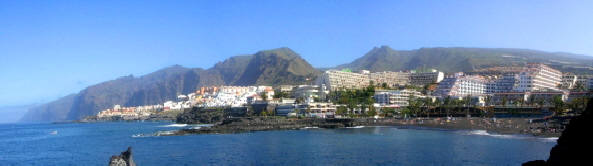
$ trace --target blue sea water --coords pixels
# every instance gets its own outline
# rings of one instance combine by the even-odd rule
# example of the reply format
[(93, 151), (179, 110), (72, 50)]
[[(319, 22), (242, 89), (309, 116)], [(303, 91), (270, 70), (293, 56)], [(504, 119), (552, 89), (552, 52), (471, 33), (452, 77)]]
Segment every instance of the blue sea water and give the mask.
[[(238, 134), (212, 134), (177, 136), (157, 136), (135, 137), (139, 134), (152, 134), (158, 131), (168, 131), (197, 126), (179, 126), (163, 123), (68, 123), (66, 124), (0, 124), (0, 164), (39, 165), (107, 165), (110, 157), (126, 150), (128, 146), (133, 146), (134, 161), (140, 165), (200, 165), (207, 164), (292, 165), (315, 164), (340, 164), (428, 165), (518, 165), (527, 161), (548, 158), (550, 149), (557, 143), (555, 138), (544, 138), (522, 135), (500, 135), (490, 134), (483, 131), (461, 131), (418, 129), (404, 129), (393, 127), (372, 127), (337, 129), (311, 129), (287, 131), (266, 131)], [(50, 134), (55, 130), (58, 134)]]

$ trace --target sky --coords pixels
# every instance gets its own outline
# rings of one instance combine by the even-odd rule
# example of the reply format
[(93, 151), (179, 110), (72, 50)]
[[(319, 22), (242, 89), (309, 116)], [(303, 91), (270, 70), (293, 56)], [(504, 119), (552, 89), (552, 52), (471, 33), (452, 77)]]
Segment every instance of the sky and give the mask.
[(455, 0), (392, 1), (372, 0), (282, 0), (228, 1), (224, 0), (160, 1), (156, 0), (142, 1), (137, 0), (121, 1), (73, 0), (32, 1), (23, 0), (0, 0), (0, 107), (47, 103), (95, 84), (132, 74), (139, 76), (176, 64), (186, 67), (209, 69), (216, 63), (232, 56), (282, 47), (290, 47), (315, 67), (330, 67), (350, 62), (361, 57), (375, 47), (387, 45), (396, 50), (410, 50), (425, 47), (461, 47), (522, 48), (546, 51), (558, 51), (589, 55), (593, 55), (593, 1), (530, 1), (503, 0), (491, 1)]

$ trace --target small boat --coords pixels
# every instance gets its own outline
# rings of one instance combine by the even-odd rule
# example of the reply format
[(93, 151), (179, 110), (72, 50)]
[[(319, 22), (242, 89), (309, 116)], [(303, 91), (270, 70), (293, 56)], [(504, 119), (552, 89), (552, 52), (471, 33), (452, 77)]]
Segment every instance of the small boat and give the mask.
[(56, 131), (51, 131), (50, 134), (58, 134), (58, 132)]

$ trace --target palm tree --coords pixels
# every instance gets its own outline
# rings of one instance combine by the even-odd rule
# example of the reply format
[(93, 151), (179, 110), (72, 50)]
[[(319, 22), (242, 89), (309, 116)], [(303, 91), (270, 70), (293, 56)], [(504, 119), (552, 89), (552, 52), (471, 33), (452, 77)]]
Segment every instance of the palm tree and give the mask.
[(586, 109), (588, 103), (590, 99), (591, 98), (589, 98), (585, 96), (580, 97), (582, 98), (581, 101), (582, 107), (581, 112)]
[(427, 112), (426, 110), (427, 116), (427, 118), (429, 118), (430, 110), (432, 106), (433, 106), (435, 102), (433, 102), (431, 98), (426, 97), (424, 100), (424, 102), (427, 107)]
[(584, 83), (578, 82), (575, 83), (575, 88), (574, 89), (579, 92), (581, 92), (585, 91), (585, 86), (582, 84)]
[(466, 100), (464, 100), (467, 107), (466, 110), (466, 117), (469, 118), (469, 108), (471, 104), (471, 95), (468, 94), (465, 99)]
[(536, 102), (539, 106), (540, 107), (539, 112), (542, 112), (543, 107), (545, 103), (545, 102), (544, 98), (538, 98), (537, 97)]
[(525, 101), (521, 98), (516, 102), (518, 103), (520, 107), (520, 111), (518, 112), (522, 112), (523, 103), (524, 105)]
[(561, 95), (556, 95), (554, 96), (553, 97), (552, 102), (553, 102), (555, 110), (554, 113), (554, 115), (562, 115), (564, 112), (563, 111), (565, 103), (563, 100)]
[(486, 96), (484, 102), (485, 100), (485, 104), (488, 108), (489, 107), (492, 101), (492, 96), (488, 95)]
[(506, 112), (506, 108), (507, 102), (508, 99), (505, 97), (503, 97), (501, 103), (501, 104), (503, 107), (503, 112)]
[(449, 117), (449, 107), (451, 103), (451, 95), (450, 97), (449, 95), (445, 97), (443, 104), (445, 106), (447, 114), (447, 117)]
[(535, 95), (531, 95), (529, 96), (528, 105), (529, 105), (532, 106), (530, 105), (536, 104), (536, 100)]
[(461, 113), (461, 111), (462, 113), (461, 108), (464, 102), (463, 100), (455, 100), (454, 103), (457, 109), (456, 108), (457, 112), (457, 113)]

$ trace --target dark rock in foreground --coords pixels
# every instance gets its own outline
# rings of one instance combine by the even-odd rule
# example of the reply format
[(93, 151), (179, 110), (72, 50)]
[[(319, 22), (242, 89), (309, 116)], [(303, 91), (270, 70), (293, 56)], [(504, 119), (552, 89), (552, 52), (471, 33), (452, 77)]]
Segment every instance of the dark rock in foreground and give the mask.
[(127, 151), (122, 152), (120, 156), (113, 156), (110, 158), (110, 162), (109, 165), (112, 166), (136, 166), (132, 158), (132, 147), (128, 147)]
[(557, 141), (557, 145), (552, 148), (550, 152), (550, 155), (547, 161), (541, 160), (537, 160), (524, 163), (522, 164), (527, 166), (532, 165), (589, 165), (585, 163), (590, 163), (591, 159), (589, 157), (591, 156), (590, 151), (593, 147), (593, 141), (591, 141), (589, 135), (593, 126), (593, 105), (593, 100), (590, 100), (587, 106), (587, 110), (585, 111), (579, 116), (572, 118), (569, 124), (563, 132), (559, 139)]

